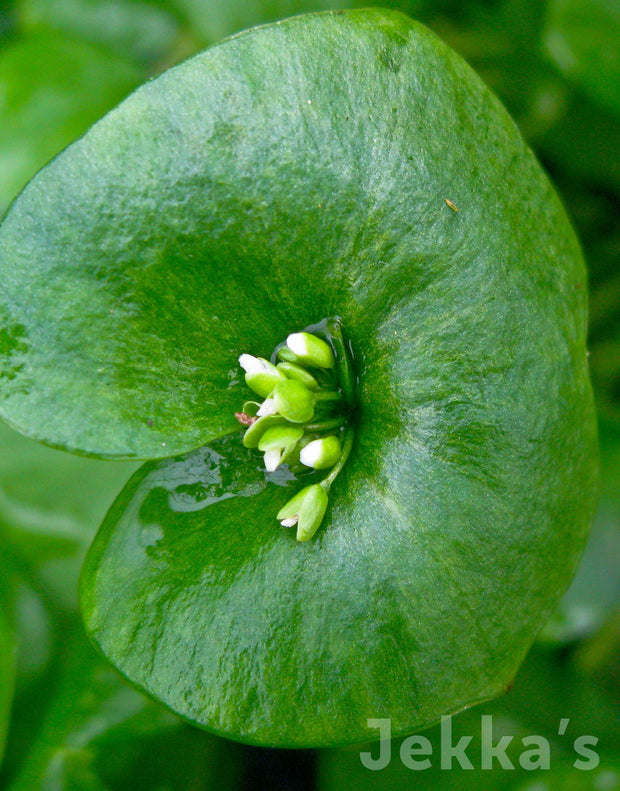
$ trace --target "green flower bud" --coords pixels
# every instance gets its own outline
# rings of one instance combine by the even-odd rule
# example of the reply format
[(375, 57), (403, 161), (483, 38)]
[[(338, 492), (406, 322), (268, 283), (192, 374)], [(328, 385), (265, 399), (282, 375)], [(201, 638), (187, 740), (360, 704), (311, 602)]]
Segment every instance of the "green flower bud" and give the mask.
[(287, 378), (297, 380), (301, 382), (309, 389), (314, 391), (319, 389), (319, 384), (315, 378), (306, 370), (297, 364), (289, 362), (282, 362), (277, 364), (277, 369), (283, 373)]
[(279, 415), (268, 415), (259, 418), (256, 422), (249, 426), (243, 437), (243, 445), (247, 448), (253, 449), (258, 447), (259, 442), (263, 435), (269, 428), (280, 425), (285, 425), (286, 421)]
[(298, 541), (307, 541), (315, 534), (323, 519), (328, 503), (328, 496), (324, 487), (319, 484), (314, 484), (303, 489), (287, 502), (277, 514), (277, 518), (284, 527), (291, 527), (297, 525), (297, 532), (296, 537)]
[(266, 470), (271, 472), (277, 469), (285, 460), (303, 435), (303, 428), (298, 426), (286, 425), (281, 425), (268, 428), (261, 438), (258, 444), (258, 449), (264, 451), (264, 461)]
[(288, 425), (277, 425), (267, 429), (258, 442), (258, 449), (262, 451), (277, 449), (283, 449), (296, 442), (303, 436), (304, 430), (300, 426)]
[(239, 358), (239, 364), (245, 371), (245, 380), (249, 387), (260, 396), (264, 398), (268, 396), (279, 382), (286, 381), (286, 377), (270, 362), (262, 358), (258, 358), (248, 354), (242, 354)]
[(301, 363), (309, 366), (327, 369), (335, 366), (335, 359), (331, 348), (328, 343), (314, 335), (306, 332), (300, 332), (289, 335), (286, 342), (287, 346)]
[(286, 344), (284, 344), (277, 349), (276, 355), (278, 359), (286, 362), (297, 363), (298, 361), (296, 355), (290, 350)]
[(313, 417), (314, 411), (314, 394), (300, 382), (292, 379), (286, 379), (276, 385), (269, 398), (267, 398), (258, 411), (258, 416), (278, 414), (290, 421), (296, 423), (305, 423)]
[(331, 435), (326, 437), (314, 440), (307, 444), (300, 452), (300, 460), (304, 465), (319, 470), (327, 469), (334, 466), (340, 458), (342, 451), (340, 440), (335, 436)]

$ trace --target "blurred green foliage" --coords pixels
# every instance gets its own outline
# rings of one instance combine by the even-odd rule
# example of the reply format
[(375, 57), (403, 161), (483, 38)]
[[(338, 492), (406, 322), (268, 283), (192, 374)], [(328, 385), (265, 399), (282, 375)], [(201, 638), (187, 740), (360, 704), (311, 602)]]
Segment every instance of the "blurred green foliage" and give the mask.
[[(615, 0), (387, 0), (381, 5), (398, 8), (429, 25), (472, 64), (503, 100), (556, 183), (581, 238), (590, 268), (591, 307), (590, 340), (592, 373), (600, 415), (603, 464), (600, 505), (582, 565), (557, 614), (550, 620), (507, 697), (454, 718), (454, 735), (473, 735), (471, 754), (476, 756), (481, 714), (493, 714), (495, 739), (503, 733), (515, 736), (507, 753), (518, 767), (518, 739), (529, 734), (543, 734), (552, 746), (551, 771), (494, 770), (446, 771), (435, 768), (416, 773), (401, 764), (395, 741), (391, 766), (377, 773), (361, 767), (359, 750), (324, 751), (316, 756), (317, 773), (289, 771), (293, 759), (270, 751), (256, 752), (198, 732), (127, 686), (86, 643), (77, 617), (76, 586), (82, 556), (109, 504), (133, 469), (132, 465), (84, 460), (41, 447), (5, 428), (0, 429), (0, 754), (6, 742), (0, 787), (17, 790), (231, 789), (244, 788), (399, 791), (406, 789), (513, 789), (517, 791), (612, 791), (620, 786), (620, 222), (620, 4)], [(3, 0), (0, 4), (0, 214), (36, 171), (143, 81), (220, 38), (243, 28), (301, 12), (369, 5), (365, 2), (334, 0)], [(575, 769), (572, 741), (586, 732), (599, 737), (600, 766), (589, 773)], [(561, 718), (571, 719), (565, 737), (557, 733)], [(435, 746), (440, 738), (437, 728), (425, 732)]]

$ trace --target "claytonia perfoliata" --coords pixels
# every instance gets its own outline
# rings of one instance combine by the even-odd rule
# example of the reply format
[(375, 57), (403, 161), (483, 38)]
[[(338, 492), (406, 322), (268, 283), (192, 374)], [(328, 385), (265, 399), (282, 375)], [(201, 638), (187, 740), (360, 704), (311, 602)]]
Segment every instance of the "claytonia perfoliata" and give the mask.
[(262, 403), (247, 400), (242, 411), (235, 414), (240, 423), (247, 427), (243, 440), (245, 446), (262, 452), (266, 471), (272, 472), (286, 463), (292, 472), (302, 474), (310, 470), (331, 470), (322, 482), (305, 487), (286, 503), (277, 516), (284, 526), (297, 526), (297, 541), (307, 541), (315, 534), (327, 510), (329, 489), (345, 462), (351, 448), (353, 435), (347, 410), (352, 404), (354, 379), (338, 320), (331, 320), (332, 333), (322, 330), (325, 338), (308, 331), (293, 333), (276, 349), (272, 358), (277, 364), (249, 354), (242, 354), (239, 359), (248, 386), (263, 399)]

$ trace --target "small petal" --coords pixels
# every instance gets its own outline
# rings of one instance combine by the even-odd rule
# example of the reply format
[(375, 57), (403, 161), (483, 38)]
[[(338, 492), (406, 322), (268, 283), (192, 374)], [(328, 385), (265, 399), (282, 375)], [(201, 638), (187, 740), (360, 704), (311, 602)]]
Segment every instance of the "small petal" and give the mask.
[(264, 401), (260, 407), (257, 412), (257, 416), (261, 417), (266, 416), (271, 416), (277, 414), (278, 410), (278, 406), (274, 398), (270, 397)]
[(271, 472), (275, 471), (280, 464), (282, 452), (281, 449), (271, 449), (264, 452), (264, 462), (266, 471)]

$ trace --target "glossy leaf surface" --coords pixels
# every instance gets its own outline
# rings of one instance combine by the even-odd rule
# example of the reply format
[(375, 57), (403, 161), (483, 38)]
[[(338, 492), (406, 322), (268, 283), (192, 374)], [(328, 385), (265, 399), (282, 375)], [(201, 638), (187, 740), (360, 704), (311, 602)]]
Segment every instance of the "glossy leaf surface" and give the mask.
[[(41, 173), (16, 203), (0, 232), (0, 270), (5, 284), (0, 335), (2, 385), (1, 413), (18, 428), (49, 443), (93, 454), (135, 457), (169, 456), (234, 428), (232, 414), (239, 401), (237, 354), (271, 347), (292, 330), (328, 315), (342, 315), (360, 353), (373, 361), (373, 386), (388, 372), (395, 394), (412, 375), (422, 380), (415, 393), (420, 405), (437, 374), (476, 393), (476, 378), (492, 367), (496, 382), (519, 358), (526, 387), (535, 374), (514, 350), (532, 336), (541, 363), (549, 353), (584, 371), (577, 347), (584, 320), (582, 270), (577, 247), (556, 199), (508, 118), (465, 65), (431, 35), (398, 16), (363, 12), (307, 17), (245, 35), (205, 52), (144, 87)], [(546, 311), (538, 310), (539, 287), (556, 295)], [(317, 67), (312, 42), (325, 39), (325, 60)], [(451, 397), (431, 386), (433, 402)], [(456, 201), (458, 215), (446, 207), (445, 198)], [(421, 354), (432, 335), (434, 351)], [(381, 386), (383, 404), (395, 405)]]
[(303, 745), (365, 740), (367, 717), (391, 715), (395, 734), (428, 724), (444, 713), (497, 694), (509, 683), (543, 619), (555, 605), (576, 564), (592, 510), (595, 433), (585, 351), (585, 274), (578, 246), (554, 191), (498, 102), (460, 59), (426, 30), (396, 13), (365, 11), (308, 16), (240, 35), (183, 64), (142, 88), (41, 173), (16, 202), (0, 231), (0, 274), (4, 281), (0, 410), (11, 423), (51, 444), (112, 457), (154, 457), (183, 452), (236, 428), (233, 414), (249, 396), (236, 361), (241, 352), (265, 357), (287, 335), (327, 316), (340, 315), (355, 352), (359, 376), (356, 445), (330, 496), (330, 508), (315, 539), (302, 548), (274, 520), (290, 491), (266, 483), (252, 455), (234, 437), (139, 473), (114, 507), (89, 556), (82, 586), (87, 624), (100, 647), (129, 678), (196, 722), (242, 739), (266, 744)]
[[(233, 435), (188, 455), (145, 465), (132, 479), (107, 517), (87, 557), (82, 579), (82, 602), (88, 630), (105, 653), (130, 679), (188, 718), (222, 733), (253, 742), (294, 746), (367, 740), (366, 717), (390, 715), (395, 733), (432, 723), (440, 714), (500, 693), (509, 684), (561, 572), (554, 562), (570, 544), (569, 537), (547, 537), (525, 521), (517, 534), (475, 523), (470, 505), (437, 526), (424, 515), (430, 492), (419, 484), (421, 503), (413, 502), (406, 491), (388, 490), (381, 482), (395, 474), (358, 454), (331, 490), (332, 508), (314, 542), (301, 549), (292, 532), (276, 524), (275, 514), (291, 495), (292, 479), (281, 471), (267, 476), (260, 472), (260, 460)], [(309, 474), (296, 488), (315, 479)], [(388, 451), (389, 439), (379, 450)]]

